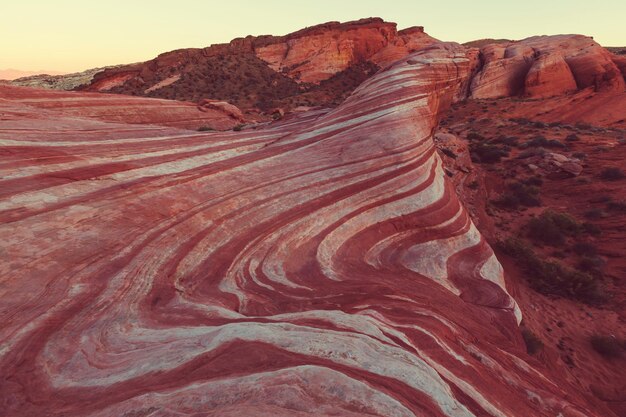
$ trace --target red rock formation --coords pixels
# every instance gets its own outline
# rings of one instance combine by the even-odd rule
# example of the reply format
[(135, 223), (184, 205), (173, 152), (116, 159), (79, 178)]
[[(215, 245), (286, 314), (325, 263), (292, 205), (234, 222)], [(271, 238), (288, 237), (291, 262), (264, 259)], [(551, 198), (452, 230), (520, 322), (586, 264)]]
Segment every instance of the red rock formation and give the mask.
[[(300, 106), (336, 106), (365, 79), (377, 71), (414, 52), (425, 49), (440, 42), (425, 33), (421, 26), (397, 31), (395, 23), (386, 22), (378, 17), (345, 23), (331, 22), (311, 27), (283, 36), (265, 36), (238, 38), (229, 43), (201, 49), (183, 49), (162, 54), (151, 61), (108, 69), (96, 75), (88, 90), (198, 101), (205, 99), (227, 101), (245, 110), (256, 109), (267, 111), (279, 107), (289, 111)], [(589, 88), (597, 92), (622, 92), (625, 87), (626, 60), (601, 47), (591, 38), (579, 35), (534, 36), (521, 41), (485, 40), (474, 42), (460, 52), (470, 59), (474, 74), (463, 94), (475, 99), (522, 96), (533, 98), (546, 98)], [(481, 45), (480, 50), (470, 45)]]
[(276, 71), (284, 73), (300, 82), (310, 82), (315, 83), (327, 79), (336, 74), (359, 62), (371, 61), (381, 66), (385, 66), (415, 51), (437, 42), (435, 39), (425, 34), (422, 27), (414, 27), (398, 32), (395, 23), (389, 23), (377, 18), (345, 23), (333, 22), (302, 30), (286, 36), (283, 41), (255, 49), (257, 56), (265, 61)]
[[(380, 17), (345, 23), (331, 22), (311, 27), (283, 36), (250, 36), (235, 39), (228, 44), (215, 45), (201, 49), (184, 49), (163, 53), (151, 61), (108, 69), (95, 75), (92, 84), (82, 89), (89, 91), (100, 91), (195, 101), (206, 99), (226, 100), (246, 109), (256, 107), (268, 110), (277, 107), (293, 108), (302, 105), (337, 105), (336, 97), (345, 97), (364, 79), (360, 71), (367, 76), (401, 58), (436, 42), (419, 26), (397, 31), (395, 23), (384, 22)], [(325, 86), (319, 83), (342, 77), (337, 83)], [(300, 103), (293, 103), (292, 98), (307, 95)]]
[(521, 41), (508, 44), (502, 43), (487, 45), (480, 50), (484, 65), (472, 82), (471, 93), (472, 98), (491, 98), (524, 95), (537, 98), (558, 95), (577, 89), (592, 88), (596, 91), (606, 91), (619, 92), (624, 90), (625, 84), (619, 69), (613, 61), (613, 55), (588, 37), (577, 35), (557, 35), (532, 37)]
[(93, 93), (81, 93), (46, 90), (9, 86), (0, 86), (0, 100), (9, 100), (13, 103), (19, 103), (37, 108), (49, 110), (61, 110), (65, 116), (71, 115), (96, 119), (106, 121), (135, 124), (149, 124), (190, 129), (196, 129), (200, 127), (209, 127), (219, 130), (227, 130), (242, 122), (243, 118), (241, 111), (231, 104), (222, 102), (199, 105), (177, 101)]
[(526, 77), (524, 91), (525, 95), (536, 98), (541, 98), (564, 94), (576, 91), (577, 87), (576, 81), (568, 65), (563, 57), (558, 54), (545, 54), (539, 56), (533, 63), (531, 68)]
[(365, 82), (342, 105), (331, 111), (316, 110), (286, 117), (278, 124), (242, 132), (202, 134), (127, 125), (118, 126), (42, 111), (17, 100), (0, 100), (0, 151), (4, 156), (0, 169), (0, 252), (7, 262), (0, 263), (3, 320), (0, 329), (0, 405), (4, 416), (240, 415), (277, 416), (331, 415), (354, 416), (609, 416), (609, 412), (595, 405), (526, 356), (517, 326), (517, 306), (505, 290), (500, 264), (469, 218), (444, 174), (431, 137), (438, 113), (466, 87), (472, 67), (461, 46), (443, 45), (410, 56)]

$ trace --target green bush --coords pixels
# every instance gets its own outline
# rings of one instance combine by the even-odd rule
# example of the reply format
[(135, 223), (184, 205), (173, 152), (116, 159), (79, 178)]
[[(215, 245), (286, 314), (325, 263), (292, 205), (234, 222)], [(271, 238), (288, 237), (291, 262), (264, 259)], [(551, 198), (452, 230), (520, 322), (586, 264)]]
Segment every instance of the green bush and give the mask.
[(620, 212), (626, 212), (626, 202), (622, 201), (611, 201), (607, 203), (606, 207), (608, 210)]
[(537, 147), (539, 148), (533, 148), (525, 149), (518, 154), (517, 158), (520, 159), (524, 159), (536, 156), (543, 156), (546, 154), (546, 150), (542, 147)]
[(537, 176), (532, 176), (534, 177), (530, 177), (522, 181), (523, 183), (524, 184), (530, 186), (540, 186), (543, 184), (543, 180), (541, 177)]
[(467, 139), (471, 141), (484, 141), (485, 139), (485, 137), (481, 135), (476, 132), (471, 132), (467, 134)]
[(440, 151), (445, 155), (454, 159), (458, 158), (457, 157), (457, 156), (454, 152), (449, 149), (445, 148), (440, 148)]
[(527, 354), (533, 355), (538, 352), (542, 350), (544, 345), (542, 341), (531, 331), (528, 329), (524, 329), (523, 328), (521, 332), (527, 349)]
[(555, 295), (579, 300), (588, 303), (597, 303), (603, 301), (604, 297), (598, 279), (589, 274), (565, 267), (556, 262), (542, 260), (535, 253), (531, 247), (519, 239), (511, 238), (497, 243), (497, 247), (515, 260), (517, 265), (526, 273), (526, 278), (530, 286), (541, 293)]
[(538, 187), (534, 185), (527, 185), (519, 182), (515, 182), (508, 185), (507, 190), (502, 195), (502, 196), (494, 201), (495, 205), (501, 208), (509, 210), (516, 210), (521, 206), (530, 207), (541, 206), (541, 201), (539, 198), (539, 193), (540, 191)]
[(626, 343), (617, 339), (616, 337), (612, 336), (599, 335), (595, 335), (590, 338), (590, 343), (594, 350), (604, 357), (608, 359), (618, 358), (622, 356), (624, 351), (626, 348)]
[(210, 126), (202, 126), (198, 128), (197, 131), (211, 131), (216, 130)]
[(539, 147), (558, 148), (565, 148), (565, 145), (559, 141), (554, 139), (548, 140), (543, 136), (539, 135), (524, 143), (520, 145), (520, 148), (535, 148)]
[(603, 180), (608, 181), (614, 181), (622, 179), (626, 177), (626, 175), (622, 169), (615, 167), (610, 167), (602, 170), (600, 174), (600, 178)]
[(596, 208), (589, 210), (584, 213), (584, 216), (589, 219), (598, 219), (606, 217), (607, 214), (601, 209), (597, 208)]
[(569, 215), (564, 213), (560, 213), (550, 210), (546, 210), (540, 216), (532, 218), (526, 225), (527, 233), (530, 238), (536, 241), (552, 246), (562, 246), (565, 242), (567, 237), (579, 235), (582, 231), (582, 225)]
[(509, 156), (509, 151), (505, 148), (497, 145), (485, 142), (480, 142), (476, 143), (470, 143), (470, 149), (471, 157), (473, 162), (482, 163), (493, 163), (500, 162), (501, 158)]
[(572, 247), (572, 249), (577, 255), (582, 256), (595, 256), (597, 253), (597, 248), (592, 244), (588, 242), (576, 242)]
[(591, 274), (598, 275), (598, 276), (602, 274), (602, 267), (604, 266), (604, 262), (601, 257), (595, 256), (583, 256), (579, 262), (578, 261), (577, 268), (580, 270)]
[(585, 222), (581, 224), (581, 226), (583, 233), (595, 236), (597, 236), (601, 234), (601, 230), (597, 225), (587, 222)]

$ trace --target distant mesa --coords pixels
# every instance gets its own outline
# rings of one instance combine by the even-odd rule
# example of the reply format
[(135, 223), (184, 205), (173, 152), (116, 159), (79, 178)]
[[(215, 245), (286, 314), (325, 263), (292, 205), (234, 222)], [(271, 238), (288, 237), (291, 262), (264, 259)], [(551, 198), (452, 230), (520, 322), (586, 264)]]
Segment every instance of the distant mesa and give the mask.
[(66, 72), (52, 71), (41, 70), (37, 71), (26, 71), (15, 69), (2, 69), (0, 72), (0, 80), (6, 80), (11, 81), (19, 78), (32, 76), (39, 75), (61, 75), (66, 74)]

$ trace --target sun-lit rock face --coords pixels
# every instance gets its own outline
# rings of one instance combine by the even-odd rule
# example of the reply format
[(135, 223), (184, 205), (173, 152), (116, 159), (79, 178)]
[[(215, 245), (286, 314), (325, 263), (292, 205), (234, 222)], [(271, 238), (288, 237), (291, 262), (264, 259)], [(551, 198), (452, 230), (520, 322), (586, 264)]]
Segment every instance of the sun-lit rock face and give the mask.
[(577, 91), (577, 86), (576, 81), (567, 63), (561, 54), (548, 53), (539, 56), (533, 63), (525, 79), (524, 94), (531, 97), (539, 98), (555, 96)]
[(413, 52), (438, 41), (423, 32), (423, 27), (413, 27), (397, 32), (395, 23), (385, 22), (378, 17), (345, 23), (333, 22), (305, 29), (285, 36), (282, 41), (254, 49), (257, 56), (267, 62), (271, 68), (301, 82), (320, 82), (360, 62), (370, 61), (380, 66), (385, 66)]
[(289, 116), (280, 122), (253, 130), (204, 134), (157, 127), (105, 123), (56, 110), (40, 110), (16, 100), (0, 100), (0, 233), (2, 312), (0, 331), (0, 406), (3, 416), (421, 416), (540, 416), (587, 417), (595, 415), (566, 382), (555, 380), (526, 356), (517, 325), (519, 311), (504, 287), (501, 266), (469, 218), (445, 176), (431, 137), (438, 113), (465, 89), (472, 66), (462, 46), (441, 45), (410, 56), (367, 80), (342, 105), (331, 111), (314, 110)]
[(301, 82), (318, 82), (324, 80), (358, 62), (362, 62), (387, 45), (392, 37), (397, 36), (395, 24), (384, 22), (380, 19), (370, 19), (350, 24), (343, 24), (335, 22), (317, 26), (290, 34), (285, 37), (284, 41), (255, 49), (257, 56), (267, 62), (271, 68)]
[(202, 127), (208, 127), (218, 130), (225, 130), (230, 129), (243, 121), (243, 115), (237, 107), (225, 102), (213, 102), (207, 100), (197, 104), (178, 101), (92, 93), (79, 93), (9, 86), (0, 86), (0, 100), (9, 100), (13, 103), (18, 103), (36, 108), (52, 110), (61, 110), (65, 116), (72, 116), (91, 118), (106, 121), (135, 124), (149, 124), (190, 129), (196, 129)]
[(535, 98), (549, 97), (587, 88), (603, 92), (611, 91), (615, 92), (624, 91), (624, 79), (612, 54), (588, 37), (580, 35), (557, 35), (555, 36), (538, 36), (511, 43), (490, 44), (481, 49), (482, 67), (471, 83), (471, 98), (493, 98), (523, 95)]

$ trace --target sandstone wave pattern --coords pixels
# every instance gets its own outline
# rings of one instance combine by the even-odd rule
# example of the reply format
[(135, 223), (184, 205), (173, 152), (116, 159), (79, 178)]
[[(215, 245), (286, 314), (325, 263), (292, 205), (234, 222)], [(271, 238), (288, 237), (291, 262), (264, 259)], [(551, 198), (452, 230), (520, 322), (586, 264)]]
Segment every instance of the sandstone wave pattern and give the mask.
[(444, 172), (431, 136), (440, 110), (466, 94), (473, 64), (461, 46), (440, 44), (407, 57), (365, 81), (340, 107), (292, 115), (268, 126), (236, 132), (198, 133), (171, 128), (107, 122), (53, 109), (42, 109), (12, 98), (0, 100), (0, 252), (5, 262), (0, 263), (0, 376), (0, 408), (3, 416), (437, 416), (460, 417), (595, 416), (589, 401), (527, 357), (517, 326), (520, 311), (505, 289), (501, 266), (460, 203)]

